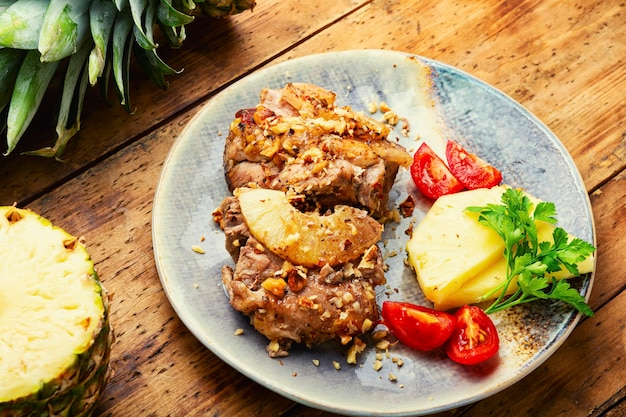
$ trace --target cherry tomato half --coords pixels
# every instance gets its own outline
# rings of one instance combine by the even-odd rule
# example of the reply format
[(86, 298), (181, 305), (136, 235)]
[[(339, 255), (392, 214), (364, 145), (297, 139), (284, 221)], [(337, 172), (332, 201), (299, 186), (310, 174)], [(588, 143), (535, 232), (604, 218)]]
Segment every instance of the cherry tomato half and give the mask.
[(468, 152), (459, 144), (449, 139), (446, 146), (446, 157), (449, 168), (451, 172), (465, 188), (469, 189), (486, 188), (490, 188), (499, 184), (502, 180), (502, 176), (499, 170), (474, 154)]
[(443, 345), (452, 333), (455, 324), (454, 316), (448, 313), (404, 302), (384, 301), (381, 314), (386, 325), (394, 336), (403, 344), (411, 348), (424, 351), (428, 351)]
[(459, 309), (454, 315), (456, 322), (454, 330), (450, 338), (445, 345), (445, 350), (448, 356), (456, 362), (466, 365), (473, 365), (484, 361), (494, 356), (499, 351), (499, 339), (496, 327), (490, 318), (483, 310), (476, 306), (470, 306), (466, 305)]
[(461, 191), (465, 188), (448, 168), (443, 160), (424, 142), (418, 149), (414, 155), (414, 160), (410, 168), (410, 172), (414, 182), (420, 192), (430, 198), (435, 199), (443, 195), (449, 194)]

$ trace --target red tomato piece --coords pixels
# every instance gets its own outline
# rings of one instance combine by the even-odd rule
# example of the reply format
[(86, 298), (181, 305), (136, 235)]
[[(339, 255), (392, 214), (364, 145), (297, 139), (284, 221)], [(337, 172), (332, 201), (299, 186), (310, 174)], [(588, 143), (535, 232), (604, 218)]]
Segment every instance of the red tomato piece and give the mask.
[(418, 149), (414, 155), (414, 160), (410, 168), (410, 172), (414, 182), (420, 192), (430, 198), (435, 199), (443, 195), (449, 194), (461, 191), (465, 188), (448, 168), (443, 160), (424, 142)]
[(502, 180), (501, 172), (492, 165), (483, 160), (476, 155), (467, 151), (459, 144), (449, 139), (446, 146), (446, 157), (450, 171), (466, 189), (490, 188), (499, 184)]
[(483, 310), (476, 306), (470, 306), (466, 305), (459, 309), (454, 315), (456, 322), (454, 330), (450, 338), (445, 345), (445, 350), (448, 356), (456, 362), (466, 365), (473, 365), (487, 360), (495, 355), (499, 349), (499, 338), (496, 327), (491, 319)]
[(424, 351), (428, 351), (443, 345), (452, 333), (455, 324), (454, 316), (448, 313), (404, 302), (386, 301), (383, 304), (381, 313), (384, 323), (395, 337), (405, 345), (411, 348)]

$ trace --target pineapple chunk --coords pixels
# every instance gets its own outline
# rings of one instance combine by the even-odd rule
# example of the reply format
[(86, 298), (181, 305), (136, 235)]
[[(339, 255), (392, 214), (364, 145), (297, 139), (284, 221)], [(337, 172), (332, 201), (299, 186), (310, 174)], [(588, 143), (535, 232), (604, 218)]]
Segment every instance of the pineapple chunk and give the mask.
[[(506, 186), (498, 186), (490, 189), (478, 189), (444, 196), (438, 199), (424, 218), (415, 229), (407, 245), (408, 259), (416, 273), (419, 284), (426, 298), (433, 302), (436, 309), (443, 310), (484, 301), (481, 297), (504, 282), (506, 275), (506, 262), (503, 255), (504, 243), (495, 231), (477, 222), (477, 214), (464, 211), (469, 206), (483, 206), (487, 204), (501, 204), (501, 194), (506, 190)], [(536, 222), (539, 241), (551, 241), (552, 233), (555, 227), (549, 223)], [(578, 265), (580, 273), (591, 272), (595, 259), (591, 256)], [(566, 269), (553, 274), (556, 279), (570, 278), (571, 274)], [(515, 291), (517, 287), (514, 282), (508, 289), (509, 294)], [(527, 194), (536, 204), (539, 200)]]
[(62, 415), (84, 416), (90, 413), (106, 382), (112, 336), (108, 321), (108, 307), (106, 295), (98, 280), (93, 264), (83, 245), (77, 239), (31, 211), (10, 207), (0, 207), (0, 415), (22, 416), (31, 415), (47, 415), (51, 409)]
[(271, 251), (294, 264), (309, 267), (319, 267), (325, 264), (333, 266), (345, 263), (362, 255), (366, 249), (377, 243), (381, 238), (383, 226), (362, 210), (346, 206), (337, 206), (332, 214), (326, 215), (301, 212), (291, 205), (285, 192), (267, 189), (239, 188), (233, 192), (239, 201), (242, 215), (252, 235)]
[(460, 288), (467, 280), (494, 263), (503, 256), (504, 244), (496, 232), (477, 222), (477, 214), (465, 212), (466, 207), (491, 203), (498, 204), (504, 191), (504, 187), (494, 187), (490, 189), (480, 189), (443, 196), (436, 200), (424, 218), (413, 231), (411, 238), (407, 244), (408, 260), (415, 271), (421, 288), (426, 298), (436, 303), (440, 303)]

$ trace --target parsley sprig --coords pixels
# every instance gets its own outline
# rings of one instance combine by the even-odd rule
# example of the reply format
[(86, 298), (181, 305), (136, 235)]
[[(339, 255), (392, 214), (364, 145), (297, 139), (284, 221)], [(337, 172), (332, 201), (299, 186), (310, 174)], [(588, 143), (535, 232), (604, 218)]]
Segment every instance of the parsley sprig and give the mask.
[[(539, 242), (536, 221), (544, 221), (556, 226), (556, 206), (550, 202), (539, 202), (535, 206), (522, 190), (508, 188), (501, 197), (502, 205), (490, 204), (483, 206), (471, 206), (466, 209), (479, 214), (478, 221), (494, 230), (503, 240), (505, 244), (504, 255), (507, 261), (506, 281), (482, 298), (489, 299), (495, 294), (501, 292), (492, 305), (484, 311), (491, 313), (517, 305), (541, 299), (556, 299), (568, 303), (587, 316), (593, 316), (593, 312), (586, 302), (583, 296), (566, 281), (549, 278), (549, 274), (560, 270), (564, 267), (574, 276), (580, 275), (576, 264), (585, 259), (595, 251), (594, 246), (578, 238), (569, 239), (568, 233), (560, 227), (555, 227), (553, 234), (553, 242), (545, 241)], [(506, 295), (507, 289), (516, 276), (518, 290), (509, 296)]]

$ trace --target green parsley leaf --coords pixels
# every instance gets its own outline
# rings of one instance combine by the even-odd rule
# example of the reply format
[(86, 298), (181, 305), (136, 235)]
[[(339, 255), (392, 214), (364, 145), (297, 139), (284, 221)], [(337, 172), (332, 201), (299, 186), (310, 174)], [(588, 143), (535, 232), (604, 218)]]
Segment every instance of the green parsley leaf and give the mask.
[[(505, 243), (504, 255), (507, 261), (507, 273), (505, 282), (489, 293), (484, 295), (482, 299), (487, 299), (500, 292), (493, 304), (484, 311), (490, 313), (524, 303), (540, 299), (553, 299), (568, 303), (585, 315), (593, 316), (593, 311), (586, 303), (584, 297), (564, 280), (547, 279), (546, 273), (553, 273), (565, 268), (574, 276), (579, 276), (577, 264), (585, 259), (595, 251), (595, 247), (579, 238), (569, 239), (568, 233), (560, 227), (555, 227), (553, 234), (553, 242), (539, 242), (536, 221), (542, 221), (553, 225), (557, 225), (557, 212), (555, 204), (550, 202), (540, 202), (535, 206), (527, 195), (521, 189), (506, 189), (501, 198), (502, 204), (488, 204), (484, 206), (468, 206), (467, 211), (479, 214), (478, 221), (494, 230)], [(506, 291), (515, 279), (518, 290), (508, 297)]]

